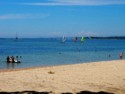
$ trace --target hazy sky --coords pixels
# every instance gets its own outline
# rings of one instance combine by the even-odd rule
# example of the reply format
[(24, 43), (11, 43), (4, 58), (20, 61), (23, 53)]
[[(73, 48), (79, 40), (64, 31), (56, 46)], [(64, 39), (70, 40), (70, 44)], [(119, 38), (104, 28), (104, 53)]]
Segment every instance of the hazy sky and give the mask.
[(65, 35), (66, 36), (125, 36), (125, 0), (0, 0), (0, 37), (15, 37), (17, 31), (19, 37), (57, 37)]

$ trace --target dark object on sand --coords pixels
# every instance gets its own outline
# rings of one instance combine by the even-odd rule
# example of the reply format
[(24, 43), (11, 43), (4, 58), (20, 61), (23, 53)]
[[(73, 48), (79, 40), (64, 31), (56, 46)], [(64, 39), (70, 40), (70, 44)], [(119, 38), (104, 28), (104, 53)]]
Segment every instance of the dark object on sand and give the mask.
[(86, 91), (82, 91), (76, 94), (113, 94), (115, 93), (103, 92), (105, 91), (96, 92)]
[(67, 92), (65, 93), (61, 93), (64, 94), (72, 94), (74, 93)]
[(21, 92), (0, 92), (0, 94), (49, 94), (49, 92), (42, 92), (30, 91), (23, 91)]
[[(30, 91), (22, 91), (20, 92), (0, 92), (0, 94), (55, 94), (52, 92), (44, 92)], [(115, 93), (102, 92), (104, 91), (96, 92), (86, 91), (82, 91), (78, 93), (75, 94), (113, 94)], [(68, 92), (66, 93), (60, 93), (63, 94), (74, 94), (69, 92)]]

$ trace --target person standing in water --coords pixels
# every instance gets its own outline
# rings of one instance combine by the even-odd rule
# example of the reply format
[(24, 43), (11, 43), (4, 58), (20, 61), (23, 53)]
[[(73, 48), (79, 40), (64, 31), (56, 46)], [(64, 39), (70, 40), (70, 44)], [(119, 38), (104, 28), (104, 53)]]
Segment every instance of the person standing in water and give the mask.
[(6, 59), (7, 63), (10, 63), (10, 57), (8, 55)]
[(120, 58), (122, 61), (123, 57), (123, 52), (121, 52), (120, 54)]

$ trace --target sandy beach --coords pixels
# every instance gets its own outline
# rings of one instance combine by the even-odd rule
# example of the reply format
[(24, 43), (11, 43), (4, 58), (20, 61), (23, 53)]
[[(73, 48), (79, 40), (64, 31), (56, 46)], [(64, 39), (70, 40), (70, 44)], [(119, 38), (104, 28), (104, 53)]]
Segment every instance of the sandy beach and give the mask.
[(67, 65), (53, 66), (47, 67), (27, 68), (22, 69), (6, 70), (0, 70), (0, 92), (7, 91), (5, 92), (24, 91), (37, 91), (42, 92), (46, 91), (48, 92), (52, 92), (52, 94), (58, 94), (66, 92), (70, 92), (74, 94), (76, 94), (76, 92), (85, 91), (91, 91), (96, 92), (101, 91), (110, 92), (116, 94), (125, 94), (125, 60), (115, 60), (113, 61), (104, 61), (98, 62), (86, 63)]

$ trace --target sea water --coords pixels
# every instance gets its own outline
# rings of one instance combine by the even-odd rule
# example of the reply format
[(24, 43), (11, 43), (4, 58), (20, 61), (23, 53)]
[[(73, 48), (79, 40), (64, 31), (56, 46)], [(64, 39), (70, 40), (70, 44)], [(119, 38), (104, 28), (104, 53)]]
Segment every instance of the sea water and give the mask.
[[(119, 59), (119, 53), (122, 52), (124, 53), (125, 51), (125, 40), (98, 39), (84, 39), (86, 40), (82, 43), (79, 38), (77, 42), (74, 42), (72, 38), (67, 39), (63, 44), (60, 39), (60, 38), (22, 38), (15, 40), (17, 39), (5, 38), (1, 38), (0, 41), (0, 69), (13, 68), (25, 68), (29, 67), (46, 66), (60, 65), (69, 64), (86, 63), (98, 61), (117, 60)], [(10, 64), (6, 63), (6, 57), (9, 56), (14, 56), (14, 57), (18, 56), (21, 63), (17, 64)]]

